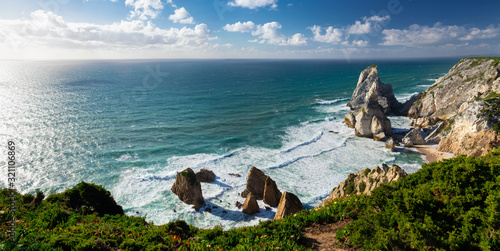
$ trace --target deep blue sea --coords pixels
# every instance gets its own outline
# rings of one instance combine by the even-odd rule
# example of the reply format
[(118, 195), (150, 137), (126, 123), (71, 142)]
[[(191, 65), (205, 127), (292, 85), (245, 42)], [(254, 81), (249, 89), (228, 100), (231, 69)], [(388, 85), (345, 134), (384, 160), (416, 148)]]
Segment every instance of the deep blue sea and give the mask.
[[(356, 86), (360, 71), (377, 62), (382, 83), (392, 84), (397, 98), (403, 100), (426, 89), (447, 72), (458, 60), (454, 59), (435, 60), (394, 61), (256, 60), (75, 61), (25, 62), (0, 62), (0, 138), (5, 146), (0, 154), (0, 166), (5, 167), (7, 140), (13, 140), (17, 146), (17, 189), (23, 193), (34, 193), (39, 190), (47, 194), (64, 191), (81, 181), (94, 182), (107, 188), (129, 215), (145, 216), (148, 220), (160, 225), (180, 218), (198, 227), (212, 227), (220, 224), (224, 229), (253, 224), (274, 217), (275, 208), (267, 212), (260, 200), (261, 212), (253, 216), (244, 215), (234, 204), (245, 200), (238, 195), (245, 187), (247, 174), (251, 166), (258, 167), (275, 180), (280, 190), (295, 193), (307, 207), (317, 206), (349, 173), (385, 163), (396, 163), (409, 172), (415, 172), (425, 160), (418, 154), (404, 153), (392, 153), (383, 147), (385, 143), (357, 137), (343, 122), (344, 115), (349, 111), (346, 104)], [(202, 184), (203, 194), (208, 204), (218, 206), (210, 213), (202, 211), (198, 212), (182, 202), (170, 191), (177, 172), (189, 167), (195, 171), (204, 168), (214, 171), (217, 176), (216, 182)], [(391, 117), (394, 128), (408, 128), (409, 118)], [(7, 169), (2, 167), (0, 187), (7, 185)], [(235, 178), (230, 173), (242, 175)]]

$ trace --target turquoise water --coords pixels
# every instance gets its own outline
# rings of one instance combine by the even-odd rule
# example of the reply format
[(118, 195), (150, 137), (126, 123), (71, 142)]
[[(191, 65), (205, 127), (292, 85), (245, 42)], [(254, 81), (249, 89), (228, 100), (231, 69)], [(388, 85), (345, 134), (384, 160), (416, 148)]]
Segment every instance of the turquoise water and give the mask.
[[(256, 166), (274, 179), (281, 190), (296, 193), (307, 207), (317, 206), (348, 173), (386, 163), (397, 163), (411, 173), (418, 169), (423, 160), (418, 154), (392, 153), (383, 148), (383, 143), (357, 137), (342, 121), (348, 110), (345, 105), (355, 87), (360, 72), (369, 65), (377, 62), (382, 82), (392, 84), (397, 98), (403, 100), (426, 89), (438, 78), (446, 73), (458, 60), (441, 60), (358, 62), (307, 60), (186, 60), (150, 61), (0, 62), (0, 131), (2, 142), (13, 139), (18, 146), (17, 187), (23, 193), (41, 190), (47, 194), (62, 191), (81, 181), (94, 182), (105, 186), (130, 215), (141, 215), (159, 225), (179, 218), (200, 227), (212, 227), (219, 224), (226, 228), (256, 224), (260, 220), (272, 218), (275, 210), (261, 212), (253, 216), (243, 215), (235, 206), (236, 201), (245, 201), (237, 194), (243, 191), (250, 166)], [(203, 194), (209, 204), (218, 206), (212, 213), (195, 211), (177, 199), (170, 190), (177, 172), (189, 167), (196, 171), (202, 168), (213, 170), (218, 177), (215, 183), (203, 185)], [(393, 127), (407, 127), (408, 119), (393, 117)], [(7, 171), (0, 174), (0, 186), (6, 186)], [(5, 165), (6, 153), (2, 153), (1, 165)], [(228, 174), (241, 174), (240, 178)]]

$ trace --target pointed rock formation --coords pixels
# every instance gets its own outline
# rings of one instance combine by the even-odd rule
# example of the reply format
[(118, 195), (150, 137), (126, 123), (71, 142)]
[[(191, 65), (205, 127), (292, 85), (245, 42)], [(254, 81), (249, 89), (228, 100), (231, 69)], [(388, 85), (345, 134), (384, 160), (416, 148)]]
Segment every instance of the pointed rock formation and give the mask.
[[(372, 65), (361, 72), (358, 81), (356, 88), (353, 93), (352, 97), (346, 105), (352, 109), (350, 110), (356, 110), (361, 108), (365, 105), (374, 101), (382, 107), (382, 111), (387, 115), (393, 114), (400, 114), (402, 104), (398, 102), (394, 95), (393, 91), (392, 86), (387, 84), (383, 84), (380, 80), (378, 73), (377, 65)], [(370, 93), (371, 89), (377, 94), (376, 96), (370, 95), (373, 93)]]
[(297, 196), (291, 193), (285, 191), (282, 195), (275, 215), (274, 220), (282, 219), (285, 217), (303, 210), (303, 206), (301, 202)]
[(201, 169), (200, 171), (196, 173), (196, 175), (199, 181), (202, 182), (206, 182), (211, 183), (209, 182), (214, 182), (216, 178), (216, 175), (212, 171), (205, 169)]
[(391, 168), (384, 164), (382, 164), (382, 169), (378, 166), (371, 170), (367, 169), (359, 171), (349, 174), (347, 178), (331, 191), (330, 195), (317, 207), (322, 207), (326, 205), (331, 201), (338, 198), (345, 197), (353, 195), (362, 194), (369, 194), (377, 187), (382, 184), (387, 184), (407, 176), (406, 172), (398, 166), (394, 164)]
[(201, 207), (205, 206), (205, 202), (202, 193), (201, 184), (193, 170), (188, 168), (181, 172), (176, 175), (176, 180), (171, 189), (171, 191), (177, 195), (179, 199), (188, 204), (193, 204), (196, 211), (198, 211)]
[(242, 212), (246, 214), (252, 215), (260, 211), (257, 201), (255, 196), (250, 192), (247, 196), (245, 202), (244, 201)]
[(267, 177), (265, 184), (263, 199), (263, 202), (267, 204), (272, 207), (274, 207), (278, 206), (280, 198), (281, 198), (282, 194), (277, 187), (276, 183), (268, 176)]
[(263, 199), (265, 184), (267, 177), (264, 173), (264, 172), (257, 168), (253, 166), (252, 167), (249, 172), (247, 180), (246, 189), (242, 192), (241, 197), (246, 198), (249, 193), (253, 193), (256, 198), (260, 200)]

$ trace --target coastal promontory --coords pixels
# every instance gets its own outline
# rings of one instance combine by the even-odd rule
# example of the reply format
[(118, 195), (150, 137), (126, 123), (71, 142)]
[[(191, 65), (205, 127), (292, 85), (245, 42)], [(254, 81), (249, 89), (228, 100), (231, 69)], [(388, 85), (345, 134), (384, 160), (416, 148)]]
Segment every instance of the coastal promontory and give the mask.
[(500, 58), (464, 58), (459, 62), (445, 75), (437, 80), (430, 88), (423, 92), (409, 110), (408, 116), (414, 118), (413, 125), (428, 130), (434, 128), (439, 128), (429, 140), (439, 142), (438, 151), (451, 152), (457, 155), (463, 154), (473, 156), (481, 156), (499, 145), (499, 141), (497, 137), (498, 126), (500, 82)]

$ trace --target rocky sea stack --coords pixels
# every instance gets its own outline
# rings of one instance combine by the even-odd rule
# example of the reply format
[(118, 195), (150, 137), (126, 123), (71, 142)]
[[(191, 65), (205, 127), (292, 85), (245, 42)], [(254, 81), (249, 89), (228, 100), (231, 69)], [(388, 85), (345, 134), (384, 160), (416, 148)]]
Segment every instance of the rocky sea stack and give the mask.
[(345, 116), (345, 120), (346, 124), (355, 129), (356, 136), (373, 138), (376, 140), (384, 140), (391, 135), (391, 125), (390, 120), (385, 116), (399, 110), (401, 104), (395, 98), (392, 90), (392, 86), (381, 83), (378, 74), (377, 66), (374, 65), (364, 70), (360, 75), (356, 88), (351, 98), (347, 104), (353, 111), (349, 113)]
[[(394, 95), (392, 85), (382, 83), (379, 78), (377, 65), (372, 65), (361, 72), (356, 88), (353, 93), (352, 98), (348, 101), (347, 106), (352, 110), (357, 110), (364, 107), (370, 102), (369, 100), (373, 98), (375, 102), (372, 102), (380, 105), (384, 114), (388, 115), (395, 114), (400, 115), (402, 104), (398, 102)], [(377, 96), (372, 96), (374, 92)]]
[(275, 220), (283, 219), (285, 217), (303, 210), (303, 206), (299, 198), (295, 195), (289, 192), (284, 192), (280, 200), (274, 219)]
[(177, 195), (179, 199), (188, 204), (193, 204), (196, 211), (198, 211), (201, 207), (205, 206), (205, 201), (202, 194), (201, 184), (193, 170), (188, 168), (181, 172), (176, 175), (176, 180), (171, 189), (173, 193)]

